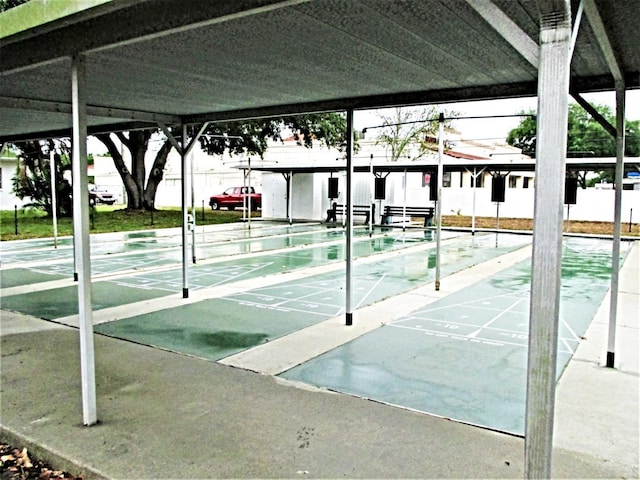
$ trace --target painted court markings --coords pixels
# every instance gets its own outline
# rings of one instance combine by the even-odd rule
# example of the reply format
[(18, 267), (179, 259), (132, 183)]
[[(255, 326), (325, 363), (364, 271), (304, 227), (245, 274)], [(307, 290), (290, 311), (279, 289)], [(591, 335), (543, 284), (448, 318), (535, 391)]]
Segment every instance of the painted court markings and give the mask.
[[(458, 420), (516, 434), (524, 432), (524, 403), (526, 395), (526, 372), (528, 341), (529, 291), (531, 259), (517, 263), (501, 272), (404, 315), (371, 332), (282, 373), (283, 378)], [(557, 372), (558, 378), (573, 354), (607, 291), (610, 274), (610, 242), (590, 239), (565, 239), (560, 309)], [(623, 256), (628, 248), (623, 245)]]
[[(216, 264), (199, 266), (190, 270), (189, 278), (190, 289), (194, 290), (216, 286), (221, 284), (234, 282), (250, 276), (259, 271), (273, 265), (273, 262), (258, 262), (245, 265)], [(124, 277), (109, 281), (123, 287), (145, 289), (158, 289), (174, 293), (182, 287), (180, 272), (174, 269), (168, 271), (152, 272)]]
[[(260, 288), (227, 296), (221, 299), (236, 302), (243, 306), (259, 309), (277, 310), (283, 312), (298, 312), (310, 315), (316, 315), (324, 317), (331, 317), (339, 315), (344, 312), (345, 297), (344, 284), (333, 280), (322, 279), (314, 281), (299, 282)], [(357, 276), (354, 280), (354, 295), (356, 299), (356, 304), (360, 304), (367, 299), (373, 290), (379, 287), (382, 279), (376, 276)]]

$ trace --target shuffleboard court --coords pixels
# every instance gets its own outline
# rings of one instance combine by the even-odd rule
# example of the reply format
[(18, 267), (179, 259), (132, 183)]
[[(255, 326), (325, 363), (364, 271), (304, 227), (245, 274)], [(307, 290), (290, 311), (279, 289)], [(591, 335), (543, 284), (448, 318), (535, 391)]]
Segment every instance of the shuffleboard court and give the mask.
[[(242, 230), (223, 230), (215, 234), (222, 236), (213, 238), (213, 233), (208, 233), (209, 243), (198, 242), (196, 250), (199, 262), (231, 256), (293, 248), (324, 243), (344, 241), (345, 230), (306, 225), (302, 230), (289, 227), (264, 228), (252, 233)], [(144, 242), (139, 242), (136, 235), (133, 242), (129, 235), (126, 242), (111, 241), (99, 243), (98, 251), (92, 251), (91, 271), (93, 276), (114, 274), (135, 270), (146, 270), (180, 264), (182, 260), (182, 251), (179, 237), (170, 237), (165, 234), (159, 235), (157, 241), (151, 232), (144, 232)], [(3, 253), (3, 260), (7, 264), (0, 271), (0, 284), (2, 288), (7, 288), (63, 278), (72, 278), (74, 272), (73, 249), (67, 248), (56, 250), (22, 250)], [(354, 236), (357, 241), (370, 238), (365, 230), (359, 229)], [(30, 270), (38, 275), (29, 275)]]
[[(289, 281), (157, 312), (135, 316), (95, 326), (97, 332), (212, 360), (217, 360), (343, 313), (345, 302), (345, 271), (341, 270), (310, 276), (302, 280)], [(378, 261), (363, 262), (354, 266), (354, 302), (357, 309), (428, 283), (434, 280), (434, 249), (427, 250), (404, 252), (400, 250), (397, 255)], [(461, 237), (443, 246), (442, 272), (446, 275), (499, 256), (529, 243), (529, 236), (502, 235), (497, 244), (494, 236)], [(242, 345), (228, 345), (228, 338), (241, 341)], [(209, 340), (205, 343), (199, 340), (204, 338)]]
[[(152, 267), (162, 267), (166, 261), (166, 255), (161, 252), (143, 252), (134, 255), (101, 257), (93, 261), (93, 271), (106, 273), (128, 272), (137, 268), (142, 270), (140, 274), (113, 276), (93, 282), (94, 295), (93, 308), (98, 310), (169, 295), (182, 291), (182, 268), (178, 267), (153, 271)], [(321, 241), (306, 248), (297, 250), (283, 249), (250, 257), (238, 255), (235, 259), (209, 264), (191, 265), (189, 279), (191, 289), (196, 290), (272, 274), (276, 274), (325, 264), (329, 261), (338, 262), (344, 254), (343, 231), (333, 230), (327, 233), (325, 228), (317, 238), (337, 238), (339, 243), (329, 245)], [(76, 286), (72, 285), (40, 291), (36, 288), (26, 293), (3, 295), (2, 302), (4, 309), (41, 317), (50, 320), (77, 314)], [(34, 265), (28, 269), (8, 269), (2, 271), (3, 288), (73, 277), (73, 262)], [(371, 239), (366, 235), (362, 235), (353, 254), (364, 256), (414, 245), (421, 234), (412, 233)], [(278, 238), (280, 247), (289, 244), (287, 238)], [(419, 241), (429, 243), (429, 239), (423, 239)]]
[[(530, 259), (461, 291), (448, 296), (361, 337), (281, 374), (285, 378), (494, 429), (520, 435), (524, 430), (530, 270)], [(610, 254), (611, 242), (587, 239), (565, 239), (563, 263), (557, 375), (561, 375), (608, 289), (611, 270)]]

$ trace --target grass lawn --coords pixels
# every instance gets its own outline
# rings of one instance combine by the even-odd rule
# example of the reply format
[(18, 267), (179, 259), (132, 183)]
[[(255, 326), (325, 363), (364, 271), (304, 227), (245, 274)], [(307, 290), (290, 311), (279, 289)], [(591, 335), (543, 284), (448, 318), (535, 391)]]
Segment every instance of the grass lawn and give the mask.
[[(137, 211), (125, 211), (122, 206), (113, 206), (99, 205), (90, 213), (90, 233), (100, 233), (178, 227), (182, 225), (182, 216), (180, 208), (163, 208), (153, 212)], [(18, 209), (16, 222), (16, 212), (12, 210), (0, 210), (0, 239), (4, 241), (33, 238), (53, 237), (53, 222), (51, 217), (47, 217), (44, 212), (32, 209)], [(201, 225), (218, 224), (236, 222), (242, 220), (242, 211), (213, 210), (209, 209), (197, 209), (196, 224)], [(72, 235), (73, 227), (71, 218), (58, 218), (58, 236)], [(254, 212), (252, 217), (260, 217), (260, 212)]]
[[(120, 206), (99, 205), (92, 213), (90, 221), (90, 233), (98, 233), (179, 227), (182, 222), (182, 216), (179, 208), (165, 208), (152, 212), (126, 211)], [(0, 239), (4, 241), (33, 238), (53, 237), (52, 219), (40, 211), (32, 209), (18, 209), (17, 214), (17, 235), (16, 231), (16, 212), (12, 210), (0, 210)], [(531, 230), (533, 221), (529, 219), (499, 218), (499, 224), (493, 217), (476, 217), (476, 228), (499, 228), (505, 230)], [(203, 211), (200, 207), (197, 211), (197, 225), (204, 225), (236, 222), (242, 220), (242, 211), (211, 210), (207, 208)], [(613, 230), (613, 223), (607, 222), (565, 221), (565, 232), (611, 235)], [(443, 216), (443, 226), (456, 227), (471, 227), (471, 216)], [(58, 218), (58, 236), (72, 235), (72, 218)], [(640, 236), (640, 224), (634, 223), (630, 228), (628, 223), (622, 223), (622, 235), (633, 236)], [(254, 212), (252, 217), (260, 217), (260, 212)]]

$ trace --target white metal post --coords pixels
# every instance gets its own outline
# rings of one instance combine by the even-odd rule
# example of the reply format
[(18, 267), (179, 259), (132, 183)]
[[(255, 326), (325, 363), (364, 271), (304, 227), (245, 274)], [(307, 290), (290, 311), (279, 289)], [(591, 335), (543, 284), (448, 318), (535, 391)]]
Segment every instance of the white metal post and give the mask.
[(530, 323), (529, 327), (525, 435), (525, 478), (551, 478), (551, 465), (553, 434), (561, 275), (564, 183), (565, 174), (570, 61), (571, 13), (569, 0), (560, 1), (550, 0), (540, 3), (541, 12), (540, 31), (540, 57), (538, 77), (538, 98), (536, 175), (530, 309)]
[(375, 195), (375, 177), (373, 167), (373, 153), (370, 156), (370, 168), (371, 182), (370, 189), (369, 212), (369, 236), (372, 236), (373, 227), (373, 223)]
[(353, 325), (352, 299), (353, 281), (353, 239), (352, 235), (353, 225), (353, 191), (352, 187), (353, 173), (353, 109), (347, 110), (347, 129), (346, 134), (347, 138), (346, 159), (346, 207), (347, 211), (346, 218), (346, 310), (346, 326)]
[(289, 224), (292, 225), (292, 190), (293, 172), (291, 171), (289, 172), (288, 193), (287, 200), (288, 204), (289, 218)]
[[(195, 209), (195, 185), (194, 168), (193, 155), (189, 149), (187, 153), (189, 156), (190, 180), (191, 204), (191, 209), (190, 226), (192, 234), (191, 237), (191, 241), (192, 263), (196, 265), (196, 221), (197, 215)], [(183, 136), (182, 147), (183, 149), (187, 149), (186, 145), (188, 144), (187, 140)]]
[(403, 180), (403, 213), (402, 211), (403, 218), (403, 222), (402, 227), (404, 232), (406, 229), (406, 214), (407, 192), (407, 171), (405, 167), (404, 171)]
[(187, 158), (188, 152), (186, 147), (187, 141), (187, 126), (182, 124), (181, 129), (182, 138), (179, 152), (181, 156), (181, 181), (182, 199), (181, 203), (182, 211), (182, 263), (183, 285), (183, 298), (189, 298), (188, 277), (188, 267), (189, 245), (188, 231), (189, 225), (188, 205), (189, 201), (188, 195), (188, 191)]
[(250, 231), (251, 227), (252, 205), (251, 190), (251, 159), (249, 156), (248, 161), (248, 181), (247, 196), (246, 196), (248, 208), (248, 228)]
[(613, 236), (612, 259), (611, 285), (610, 294), (610, 308), (607, 355), (606, 360), (606, 366), (610, 368), (614, 368), (615, 362), (615, 346), (617, 315), (618, 292), (620, 261), (621, 223), (622, 203), (622, 187), (624, 164), (623, 166), (625, 142), (625, 88), (623, 82), (616, 82), (616, 158), (615, 181), (614, 226)]
[(50, 152), (50, 167), (51, 189), (51, 198), (52, 214), (53, 228), (54, 248), (58, 249), (57, 248), (57, 239), (58, 235), (57, 220), (57, 179), (55, 167), (55, 152), (53, 147)]
[(475, 235), (475, 227), (476, 205), (476, 185), (477, 173), (477, 169), (478, 168), (474, 167), (472, 176), (473, 190), (472, 214), (472, 228), (471, 226), (472, 235)]
[(78, 306), (80, 341), (83, 424), (89, 426), (97, 423), (95, 372), (92, 305), (91, 273), (89, 227), (89, 206), (87, 160), (86, 80), (85, 61), (83, 55), (77, 55), (72, 58), (71, 72), (72, 106), (72, 155), (74, 243), (78, 277)]
[(442, 193), (444, 145), (444, 114), (440, 112), (439, 121), (438, 146), (438, 158), (437, 181), (436, 215), (436, 261), (435, 284), (435, 290), (439, 291), (440, 287), (441, 265), (441, 228), (442, 220), (441, 215)]

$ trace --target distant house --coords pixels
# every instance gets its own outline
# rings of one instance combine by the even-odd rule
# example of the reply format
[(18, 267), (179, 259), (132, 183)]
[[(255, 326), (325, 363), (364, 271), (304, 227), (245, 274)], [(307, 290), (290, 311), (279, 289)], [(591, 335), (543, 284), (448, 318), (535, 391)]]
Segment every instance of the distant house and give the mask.
[(13, 193), (13, 184), (12, 179), (14, 178), (16, 171), (18, 159), (14, 154), (7, 149), (5, 149), (0, 156), (0, 208), (3, 210), (8, 210), (12, 209), (16, 206), (20, 208), (26, 203), (28, 203), (29, 199), (20, 200)]

